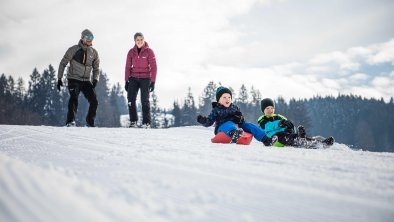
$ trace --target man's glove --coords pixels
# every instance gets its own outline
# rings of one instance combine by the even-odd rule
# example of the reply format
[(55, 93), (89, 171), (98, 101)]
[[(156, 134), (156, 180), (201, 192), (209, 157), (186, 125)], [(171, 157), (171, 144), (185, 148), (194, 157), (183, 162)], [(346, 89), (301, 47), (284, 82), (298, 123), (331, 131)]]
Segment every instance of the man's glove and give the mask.
[(294, 127), (293, 123), (289, 120), (281, 120), (279, 124), (279, 127), (284, 128), (282, 127), (287, 127), (287, 129), (293, 129)]
[(233, 122), (237, 124), (243, 124), (245, 121), (243, 116), (241, 112), (240, 111), (236, 111), (234, 116), (233, 118)]
[(155, 82), (151, 82), (149, 86), (149, 91), (152, 92), (154, 91), (155, 86)]
[(63, 87), (63, 83), (61, 79), (58, 79), (57, 88), (59, 92), (61, 87), (62, 85)]
[(129, 81), (126, 81), (125, 84), (125, 91), (128, 92)]
[(207, 117), (200, 115), (198, 115), (197, 118), (197, 122), (201, 124), (203, 124), (207, 123), (208, 120)]
[(97, 82), (98, 82), (95, 78), (92, 83), (93, 88), (95, 88), (97, 86)]

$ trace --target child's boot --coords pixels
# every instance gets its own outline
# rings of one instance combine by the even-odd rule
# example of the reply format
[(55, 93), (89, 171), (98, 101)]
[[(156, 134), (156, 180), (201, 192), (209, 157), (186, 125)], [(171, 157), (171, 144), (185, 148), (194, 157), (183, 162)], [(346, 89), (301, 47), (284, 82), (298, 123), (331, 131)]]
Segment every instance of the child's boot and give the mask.
[(266, 146), (273, 146), (271, 145), (277, 141), (277, 136), (272, 137), (274, 138), (269, 138), (266, 134), (262, 139), (263, 144)]
[(231, 142), (234, 143), (236, 143), (241, 136), (242, 136), (243, 132), (243, 131), (240, 127), (239, 129), (230, 131), (229, 134), (231, 138)]
[(300, 138), (305, 138), (306, 136), (306, 134), (304, 126), (300, 125), (296, 128), (298, 129), (298, 134)]
[(329, 146), (333, 145), (333, 144), (335, 141), (335, 139), (331, 136), (327, 138), (322, 141), (323, 143)]

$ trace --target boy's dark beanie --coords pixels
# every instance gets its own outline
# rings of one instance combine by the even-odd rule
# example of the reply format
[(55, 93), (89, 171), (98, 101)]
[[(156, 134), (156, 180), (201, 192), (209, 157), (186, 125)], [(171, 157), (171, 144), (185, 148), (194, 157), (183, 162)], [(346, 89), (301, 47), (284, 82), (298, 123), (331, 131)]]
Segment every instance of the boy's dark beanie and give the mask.
[(275, 108), (275, 105), (273, 100), (269, 98), (264, 98), (266, 99), (261, 100), (261, 109), (264, 114), (264, 111), (266, 107), (271, 106)]
[(220, 97), (225, 93), (229, 93), (232, 98), (232, 92), (230, 91), (231, 90), (225, 87), (221, 86), (217, 88), (216, 93), (216, 100), (219, 101)]

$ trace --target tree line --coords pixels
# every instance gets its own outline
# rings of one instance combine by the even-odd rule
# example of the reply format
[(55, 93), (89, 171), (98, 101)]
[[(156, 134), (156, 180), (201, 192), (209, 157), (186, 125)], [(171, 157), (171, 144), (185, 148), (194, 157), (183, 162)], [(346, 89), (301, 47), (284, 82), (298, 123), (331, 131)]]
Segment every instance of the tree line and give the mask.
[[(38, 125), (42, 125), (61, 126), (65, 125), (69, 95), (67, 91), (67, 87), (62, 87), (60, 92), (56, 90), (57, 79), (56, 72), (51, 64), (50, 66), (41, 73), (36, 69), (34, 69), (27, 84), (29, 88), (25, 89), (25, 82), (22, 77), (16, 80), (11, 76), (7, 77), (4, 73), (0, 77), (0, 124)], [(97, 96), (99, 99), (99, 108), (97, 111), (96, 123), (101, 126), (116, 127), (120, 126), (119, 116), (126, 111), (127, 105), (123, 93), (122, 88), (119, 83), (109, 88), (108, 83), (109, 81), (106, 74), (100, 70), (100, 80), (95, 88)], [(88, 102), (84, 99), (79, 99), (78, 110), (76, 121), (81, 123), (85, 123), (85, 117), (88, 107)]]
[[(276, 112), (285, 116), (297, 125), (304, 125), (309, 135), (334, 136), (337, 142), (372, 151), (379, 151), (394, 152), (394, 121), (394, 103), (393, 98), (387, 103), (382, 99), (368, 99), (353, 95), (324, 96), (318, 96), (308, 99), (292, 99), (287, 102), (282, 97), (274, 98), (276, 105)], [(0, 77), (0, 124), (37, 125), (64, 126), (69, 95), (65, 86), (59, 93), (56, 89), (56, 72), (51, 65), (41, 73), (35, 68), (31, 75), (26, 88), (23, 78), (15, 79), (2, 73)], [(210, 81), (196, 101), (190, 88), (182, 101), (174, 101), (172, 108), (168, 110), (160, 108), (158, 104), (159, 98), (154, 92), (151, 97), (152, 128), (161, 128), (198, 125), (196, 118), (198, 114), (208, 115), (212, 108), (212, 102), (215, 101), (216, 89), (222, 84)], [(106, 73), (100, 70), (100, 80), (95, 90), (99, 101), (99, 107), (97, 111), (96, 124), (102, 127), (120, 127), (120, 115), (128, 115), (127, 104), (123, 89), (119, 83), (109, 86), (109, 80)], [(243, 84), (238, 91), (230, 88), (233, 93), (233, 102), (239, 106), (246, 120), (257, 124), (257, 119), (262, 113), (260, 106), (262, 95), (260, 91), (252, 86), (249, 90)], [(79, 99), (77, 122), (84, 123), (89, 103), (84, 99)]]

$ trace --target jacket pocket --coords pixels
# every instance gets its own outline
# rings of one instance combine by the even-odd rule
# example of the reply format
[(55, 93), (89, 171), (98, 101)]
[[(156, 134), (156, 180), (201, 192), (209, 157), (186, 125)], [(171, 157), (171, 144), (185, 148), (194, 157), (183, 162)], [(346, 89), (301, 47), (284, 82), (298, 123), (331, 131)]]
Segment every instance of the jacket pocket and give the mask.
[(85, 66), (84, 74), (83, 78), (91, 79), (90, 78), (90, 74), (92, 70), (92, 66)]

